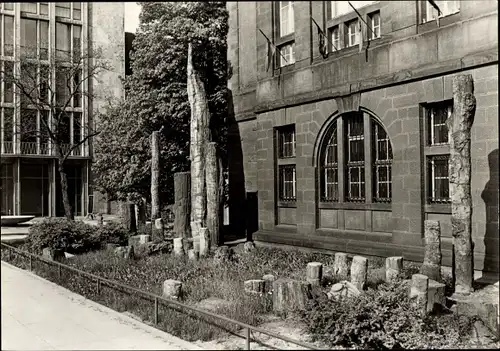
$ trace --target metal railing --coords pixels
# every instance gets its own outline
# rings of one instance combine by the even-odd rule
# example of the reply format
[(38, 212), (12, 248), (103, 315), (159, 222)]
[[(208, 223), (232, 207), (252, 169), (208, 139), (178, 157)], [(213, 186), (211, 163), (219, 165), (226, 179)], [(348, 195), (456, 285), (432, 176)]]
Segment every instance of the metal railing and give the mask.
[[(234, 334), (240, 337), (245, 338), (246, 342), (246, 350), (250, 350), (250, 344), (252, 340), (251, 331), (262, 334), (293, 344), (300, 346), (306, 349), (317, 350), (321, 349), (303, 341), (297, 340), (257, 327), (223, 316), (173, 300), (142, 290), (129, 286), (125, 284), (90, 273), (81, 270), (59, 262), (50, 260), (40, 256), (16, 248), (5, 243), (1, 243), (1, 247), (9, 250), (9, 255), (13, 252), (25, 257), (29, 257), (29, 270), (33, 272), (33, 261), (37, 260), (57, 267), (59, 279), (62, 275), (62, 269), (73, 272), (90, 280), (95, 280), (98, 295), (100, 292), (100, 288), (103, 283), (112, 288), (120, 288), (137, 294), (147, 298), (154, 302), (154, 324), (157, 325), (159, 321), (158, 315), (159, 303), (162, 302), (166, 307), (182, 313), (187, 314), (186, 310), (210, 317), (236, 325), (245, 330), (245, 337), (238, 334)], [(181, 308), (175, 310), (173, 306)], [(258, 342), (254, 337), (254, 341)], [(224, 329), (221, 325), (220, 328)]]

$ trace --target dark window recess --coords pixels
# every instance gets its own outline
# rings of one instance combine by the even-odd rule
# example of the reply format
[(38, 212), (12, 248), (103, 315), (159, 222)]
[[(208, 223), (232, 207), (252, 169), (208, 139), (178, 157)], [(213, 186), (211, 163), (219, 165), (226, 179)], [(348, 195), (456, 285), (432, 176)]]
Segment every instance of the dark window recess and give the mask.
[(279, 167), (279, 201), (290, 202), (296, 201), (296, 172), (295, 165), (283, 165)]
[(438, 156), (432, 156), (428, 158), (428, 171), (429, 187), (428, 191), (429, 197), (429, 203), (450, 203), (449, 184), (449, 155), (440, 155)]
[(279, 134), (279, 158), (288, 158), (295, 157), (295, 125), (280, 128), (278, 132)]

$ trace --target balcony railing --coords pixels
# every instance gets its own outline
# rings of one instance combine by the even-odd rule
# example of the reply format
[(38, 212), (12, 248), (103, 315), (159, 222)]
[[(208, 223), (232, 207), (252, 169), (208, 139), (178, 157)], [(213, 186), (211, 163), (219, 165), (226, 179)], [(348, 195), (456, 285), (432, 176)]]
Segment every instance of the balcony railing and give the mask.
[[(56, 154), (55, 147), (48, 143), (27, 142), (23, 142), (15, 143), (11, 141), (4, 141), (2, 144), (1, 154), (6, 155), (42, 155), (55, 156)], [(70, 156), (83, 156), (82, 145), (80, 145), (73, 149)], [(64, 153), (66, 153), (70, 150), (71, 146), (70, 144), (63, 144), (62, 147)]]

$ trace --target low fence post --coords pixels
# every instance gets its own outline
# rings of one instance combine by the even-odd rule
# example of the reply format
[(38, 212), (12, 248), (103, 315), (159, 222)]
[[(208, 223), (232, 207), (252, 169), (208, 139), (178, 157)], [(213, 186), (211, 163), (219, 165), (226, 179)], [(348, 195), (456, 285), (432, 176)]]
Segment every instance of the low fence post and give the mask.
[(246, 328), (246, 350), (250, 350), (250, 328)]
[(158, 323), (158, 299), (159, 298), (155, 297), (154, 302), (154, 322), (156, 326)]

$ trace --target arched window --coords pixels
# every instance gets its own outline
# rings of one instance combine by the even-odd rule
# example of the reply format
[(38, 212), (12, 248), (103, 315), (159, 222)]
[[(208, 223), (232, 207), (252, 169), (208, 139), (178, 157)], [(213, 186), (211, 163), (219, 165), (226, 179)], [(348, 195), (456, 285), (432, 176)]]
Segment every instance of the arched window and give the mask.
[(345, 114), (334, 120), (330, 128), (327, 132), (320, 156), (320, 202), (368, 202), (387, 203), (391, 201), (392, 193), (391, 179), (392, 175), (392, 150), (389, 138), (382, 125), (372, 116), (365, 112), (355, 112)]

